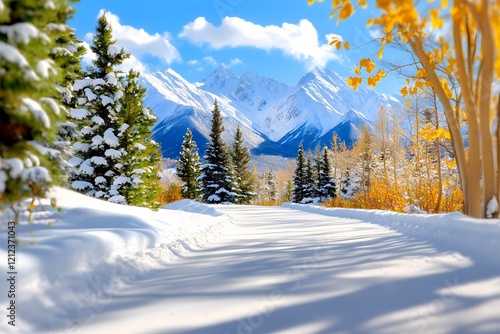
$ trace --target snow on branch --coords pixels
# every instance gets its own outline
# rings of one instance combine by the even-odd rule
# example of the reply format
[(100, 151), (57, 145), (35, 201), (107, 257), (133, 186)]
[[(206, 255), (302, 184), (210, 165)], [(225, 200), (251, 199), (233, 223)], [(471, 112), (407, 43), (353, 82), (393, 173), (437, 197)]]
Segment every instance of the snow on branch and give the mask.
[(91, 183), (83, 181), (74, 181), (72, 184), (72, 188), (76, 190), (78, 190), (93, 189), (93, 185)]
[(82, 108), (78, 108), (76, 109), (71, 109), (70, 114), (71, 117), (76, 119), (80, 120), (86, 117), (90, 114), (88, 111), (88, 110)]
[(117, 137), (114, 135), (113, 131), (115, 131), (111, 128), (108, 128), (104, 133), (104, 139), (107, 144), (112, 147), (116, 147), (119, 145), (119, 141)]
[(41, 36), (42, 34), (33, 24), (26, 22), (20, 22), (10, 25), (0, 25), (0, 33), (6, 34), (9, 41), (13, 42), (18, 43), (28, 44), (32, 38), (36, 38)]
[(38, 102), (30, 98), (25, 97), (25, 98), (20, 99), (23, 104), (24, 105), (20, 108), (24, 111), (30, 111), (36, 119), (38, 119), (46, 128), (50, 127), (50, 120), (48, 116), (45, 111)]
[(0, 42), (0, 57), (6, 60), (11, 63), (17, 64), (20, 67), (27, 67), (30, 65), (29, 64), (24, 56), (20, 53), (18, 49), (12, 46), (1, 41)]

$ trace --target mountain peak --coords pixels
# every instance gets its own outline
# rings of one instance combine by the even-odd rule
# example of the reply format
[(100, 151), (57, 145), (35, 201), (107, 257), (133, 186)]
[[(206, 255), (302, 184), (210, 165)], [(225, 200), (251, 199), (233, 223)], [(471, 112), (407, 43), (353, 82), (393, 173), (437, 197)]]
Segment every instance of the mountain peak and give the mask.
[(202, 81), (204, 90), (214, 93), (221, 93), (227, 96), (229, 94), (235, 90), (238, 85), (239, 78), (234, 74), (227, 69), (223, 64), (217, 68), (209, 75), (204, 79)]
[(237, 78), (237, 76), (235, 74), (228, 70), (226, 66), (222, 64), (218, 67), (209, 75), (203, 80), (205, 81), (210, 78), (213, 77), (222, 77), (233, 78)]
[(317, 75), (325, 75), (326, 73), (326, 72), (325, 68), (324, 68), (318, 66), (314, 67), (311, 71), (308, 72), (310, 72)]

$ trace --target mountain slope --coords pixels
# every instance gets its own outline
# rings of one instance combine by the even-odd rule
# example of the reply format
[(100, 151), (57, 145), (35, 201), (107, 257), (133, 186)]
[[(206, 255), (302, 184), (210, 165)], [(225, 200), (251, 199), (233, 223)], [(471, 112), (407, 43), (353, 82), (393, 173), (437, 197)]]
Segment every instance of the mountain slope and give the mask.
[(204, 150), (208, 137), (213, 102), (216, 98), (225, 121), (225, 140), (231, 144), (237, 125), (241, 127), (247, 144), (251, 149), (252, 154), (266, 154), (288, 156), (295, 156), (299, 144), (303, 142), (306, 149), (311, 149), (318, 145), (330, 145), (334, 133), (349, 146), (356, 141), (360, 126), (369, 126), (376, 119), (379, 108), (383, 105), (389, 108), (397, 108), (401, 105), (397, 99), (361, 86), (356, 92), (347, 86), (347, 81), (330, 69), (316, 68), (304, 76), (296, 86), (289, 86), (278, 81), (250, 72), (238, 77), (225, 68), (220, 67), (198, 84), (189, 83), (173, 70), (142, 75), (142, 83), (147, 89), (146, 102), (157, 115), (159, 120), (154, 131), (154, 138), (162, 144), (164, 157), (177, 157), (182, 139), (187, 127), (191, 128), (200, 150)]

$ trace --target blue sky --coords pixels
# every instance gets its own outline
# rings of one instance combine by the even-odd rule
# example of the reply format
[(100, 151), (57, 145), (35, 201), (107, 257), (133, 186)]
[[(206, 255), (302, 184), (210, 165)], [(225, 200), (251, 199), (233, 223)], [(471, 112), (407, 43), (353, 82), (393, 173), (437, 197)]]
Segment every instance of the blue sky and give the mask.
[[(329, 19), (330, 0), (309, 7), (306, 0), (187, 0), (177, 1), (155, 0), (130, 1), (116, 0), (83, 0), (75, 5), (76, 13), (70, 24), (75, 29), (79, 38), (89, 43), (100, 11), (106, 10), (119, 46), (123, 47), (133, 55), (127, 66), (144, 71), (161, 71), (170, 67), (191, 82), (200, 81), (222, 64), (238, 75), (251, 71), (276, 79), (294, 86), (306, 72), (315, 66), (328, 67), (345, 77), (353, 74), (352, 69), (361, 58), (375, 57), (377, 49), (374, 40), (378, 33), (374, 28), (368, 29), (365, 24), (371, 12), (359, 9), (355, 17), (337, 24), (334, 19)], [(395, 77), (384, 79), (376, 90), (383, 92), (395, 94), (401, 87), (404, 80)], [(329, 46), (327, 37), (331, 34), (338, 34), (352, 45), (349, 50), (337, 50)]]

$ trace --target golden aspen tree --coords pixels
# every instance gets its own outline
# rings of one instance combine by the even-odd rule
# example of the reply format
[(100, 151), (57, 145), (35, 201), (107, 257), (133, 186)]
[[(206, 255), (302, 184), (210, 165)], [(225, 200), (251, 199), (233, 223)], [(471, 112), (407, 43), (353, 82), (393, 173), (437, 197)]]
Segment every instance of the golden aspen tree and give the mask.
[[(449, 5), (447, 0), (423, 6), (413, 0), (376, 0), (375, 5), (381, 14), (368, 20), (367, 25), (379, 26), (383, 33), (377, 57), (382, 58), (385, 47), (396, 42), (408, 46), (417, 61), (415, 76), (407, 79), (407, 83), (401, 90), (402, 95), (415, 94), (429, 86), (434, 90), (443, 109), (464, 195), (464, 212), (469, 216), (478, 218), (485, 217), (487, 203), (494, 197), (498, 198), (500, 177), (499, 176), (500, 156), (498, 152), (500, 145), (499, 121), (500, 105), (493, 91), (493, 83), (500, 79), (500, 59), (498, 52), (500, 41), (500, 0), (455, 0)], [(373, 58), (363, 58), (354, 70), (356, 75), (348, 79), (348, 84), (355, 89), (364, 81), (363, 71), (367, 72), (366, 83), (374, 88), (387, 73), (382, 69), (378, 69)], [(367, 8), (367, 0), (360, 0), (355, 4), (350, 0), (332, 0), (333, 11), (330, 17), (336, 17), (338, 21), (347, 19), (355, 13), (356, 7)], [(428, 38), (431, 31), (443, 28), (446, 19), (451, 21), (452, 33), (450, 38), (440, 37), (438, 43), (431, 43)], [(468, 150), (466, 147), (461, 125), (462, 114), (466, 119)], [(341, 44), (337, 37), (329, 43), (337, 48), (348, 47), (348, 43)], [(457, 96), (448, 78), (457, 77)], [(310, 5), (324, 0), (307, 0)], [(462, 104), (465, 113), (459, 112)]]

